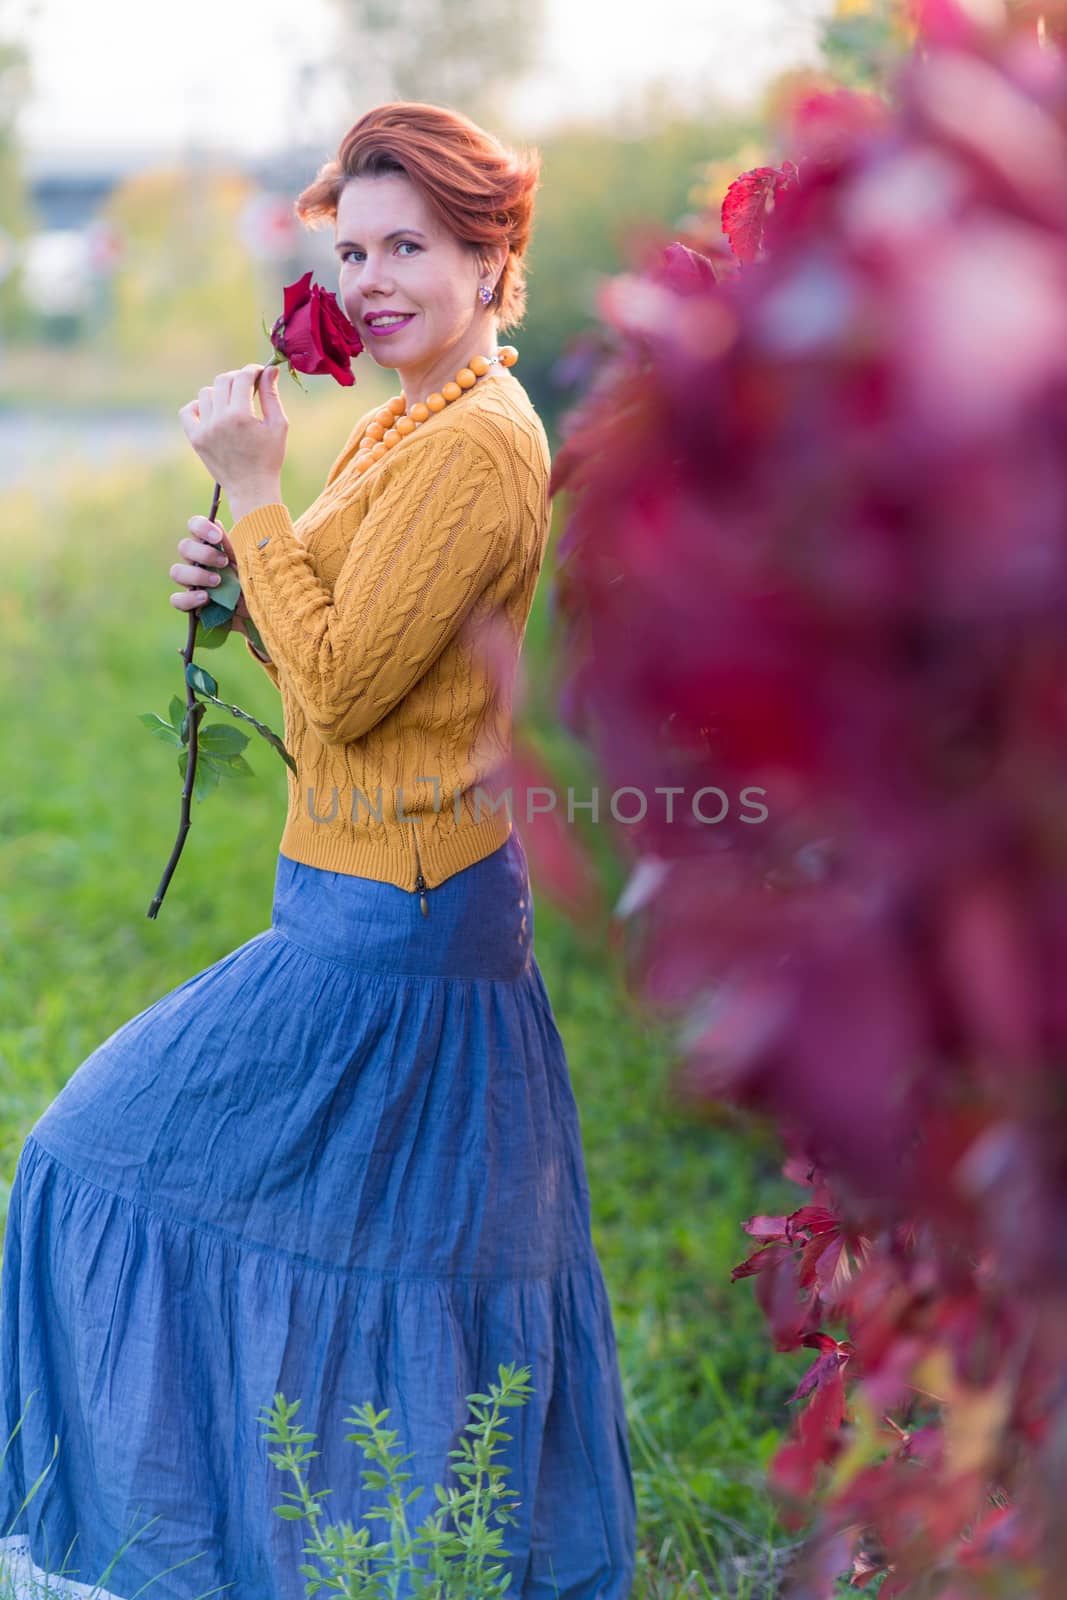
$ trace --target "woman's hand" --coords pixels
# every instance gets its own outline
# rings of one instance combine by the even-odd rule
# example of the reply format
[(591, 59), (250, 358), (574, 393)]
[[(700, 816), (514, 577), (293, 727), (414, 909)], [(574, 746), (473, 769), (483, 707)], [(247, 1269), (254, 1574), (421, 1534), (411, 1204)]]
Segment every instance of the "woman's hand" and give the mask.
[[(191, 445), (232, 504), (234, 498), (280, 500), (280, 484), (289, 424), (278, 393), (278, 367), (250, 364), (239, 370), (217, 375), (213, 386), (206, 386), (178, 414)], [(263, 416), (255, 415), (254, 388), (258, 374), (262, 374), (258, 389)]]
[[(184, 591), (171, 594), (169, 604), (184, 612), (199, 608), (210, 599), (212, 589), (218, 586), (217, 570), (232, 563), (236, 572), (236, 560), (232, 546), (221, 524), (202, 516), (192, 516), (187, 524), (194, 536), (179, 540), (178, 551), (185, 560), (171, 565), (170, 577), (188, 586)], [(242, 592), (239, 597), (233, 619), (232, 628), (248, 637), (243, 621), (249, 614)]]

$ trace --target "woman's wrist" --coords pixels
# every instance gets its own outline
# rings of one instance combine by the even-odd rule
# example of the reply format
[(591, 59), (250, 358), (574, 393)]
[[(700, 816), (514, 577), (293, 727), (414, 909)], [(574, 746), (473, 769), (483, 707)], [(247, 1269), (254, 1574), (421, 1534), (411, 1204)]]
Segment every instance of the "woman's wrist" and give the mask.
[(231, 522), (235, 523), (249, 513), (266, 505), (283, 503), (280, 481), (257, 483), (251, 483), (226, 493), (231, 515)]

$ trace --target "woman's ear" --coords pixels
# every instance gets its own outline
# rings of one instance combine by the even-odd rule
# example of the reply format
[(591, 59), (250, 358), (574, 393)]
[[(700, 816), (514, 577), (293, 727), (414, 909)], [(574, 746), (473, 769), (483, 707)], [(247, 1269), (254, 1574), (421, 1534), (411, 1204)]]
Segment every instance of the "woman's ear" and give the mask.
[(503, 271), (509, 252), (508, 246), (504, 244), (492, 250), (481, 252), (478, 257), (478, 267), (480, 276), (488, 278), (492, 284), (496, 285)]

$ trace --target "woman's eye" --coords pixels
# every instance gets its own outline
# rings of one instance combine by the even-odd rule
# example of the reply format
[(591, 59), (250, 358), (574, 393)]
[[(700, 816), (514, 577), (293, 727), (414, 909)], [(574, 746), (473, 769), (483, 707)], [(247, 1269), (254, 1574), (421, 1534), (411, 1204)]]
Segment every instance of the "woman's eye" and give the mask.
[[(350, 257), (362, 255), (362, 252), (358, 250), (350, 250), (343, 253), (341, 258), (342, 262), (347, 261)], [(398, 248), (404, 246), (408, 246), (417, 251), (421, 248), (416, 242), (403, 240), (398, 242)]]

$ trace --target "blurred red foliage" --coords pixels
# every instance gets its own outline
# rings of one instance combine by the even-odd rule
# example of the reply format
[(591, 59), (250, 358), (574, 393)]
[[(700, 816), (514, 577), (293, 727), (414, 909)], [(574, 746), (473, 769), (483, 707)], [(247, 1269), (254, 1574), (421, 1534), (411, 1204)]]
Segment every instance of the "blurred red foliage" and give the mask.
[[(1067, 66), (1063, 6), (1008, 8), (918, 0), (919, 41), (885, 103), (869, 95), (820, 94), (796, 107), (787, 162), (740, 176), (722, 206), (734, 271), (676, 242), (654, 266), (609, 281), (599, 307), (615, 344), (565, 425), (551, 488), (570, 497), (555, 573), (558, 639), (568, 670), (560, 712), (613, 786), (684, 797), (617, 830), (634, 863), (632, 983), (646, 1001), (680, 1017), (685, 1092), (755, 1108), (775, 1119), (791, 1152), (786, 1171), (812, 1192), (791, 1216), (750, 1219), (758, 1249), (734, 1273), (753, 1277), (778, 1348), (818, 1352), (796, 1395), (798, 1423), (770, 1469), (787, 1518), (812, 1530), (787, 1592), (795, 1600), (828, 1598), (842, 1570), (860, 1587), (888, 1570), (881, 1596), (1061, 1596), (1067, 1569), (1067, 541)], [(726, 812), (712, 822), (690, 801), (697, 791), (725, 796)], [(743, 815), (744, 794), (762, 798), (764, 820)]]

